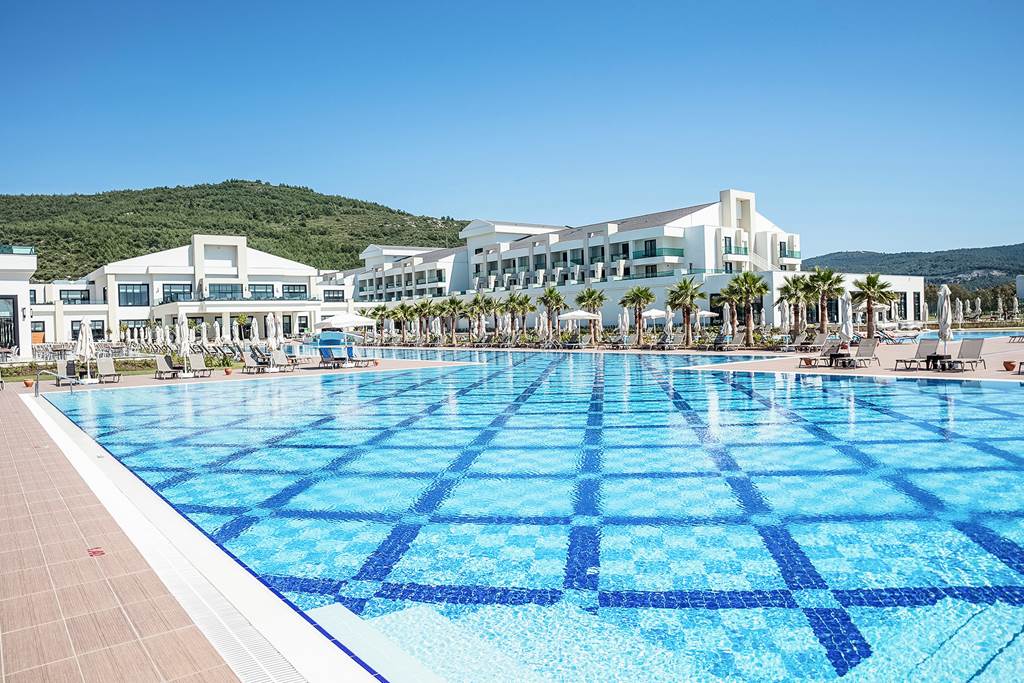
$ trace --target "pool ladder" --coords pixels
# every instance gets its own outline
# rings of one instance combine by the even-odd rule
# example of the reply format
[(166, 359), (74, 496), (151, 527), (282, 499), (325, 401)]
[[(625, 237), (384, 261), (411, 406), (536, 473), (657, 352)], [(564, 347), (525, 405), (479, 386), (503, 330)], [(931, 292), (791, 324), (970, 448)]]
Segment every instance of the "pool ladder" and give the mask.
[[(40, 376), (45, 374), (50, 375), (59, 380), (62, 377), (56, 373), (56, 372), (44, 369), (37, 370), (34, 386), (34, 395), (37, 399), (40, 395)], [(74, 382), (69, 384), (69, 392), (73, 393)]]

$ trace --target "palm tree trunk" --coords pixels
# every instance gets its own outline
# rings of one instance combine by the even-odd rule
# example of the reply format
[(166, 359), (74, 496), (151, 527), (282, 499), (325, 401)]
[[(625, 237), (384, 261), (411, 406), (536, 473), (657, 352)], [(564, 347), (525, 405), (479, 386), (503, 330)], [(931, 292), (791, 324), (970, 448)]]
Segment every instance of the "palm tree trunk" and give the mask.
[(640, 345), (642, 342), (642, 307), (637, 306), (634, 311), (635, 319), (635, 323), (637, 334), (637, 345)]
[(691, 316), (691, 309), (688, 307), (684, 308), (683, 317), (684, 327), (685, 325), (684, 334), (684, 338), (685, 346), (689, 347), (692, 343)]
[(753, 312), (752, 303), (748, 301), (745, 305), (745, 337), (746, 345), (749, 347), (753, 346)]
[(819, 333), (827, 333), (827, 299), (823, 294), (819, 299)]
[(875, 323), (873, 305), (872, 299), (869, 296), (866, 300), (866, 309), (867, 321), (866, 325), (867, 329), (867, 339), (875, 339)]

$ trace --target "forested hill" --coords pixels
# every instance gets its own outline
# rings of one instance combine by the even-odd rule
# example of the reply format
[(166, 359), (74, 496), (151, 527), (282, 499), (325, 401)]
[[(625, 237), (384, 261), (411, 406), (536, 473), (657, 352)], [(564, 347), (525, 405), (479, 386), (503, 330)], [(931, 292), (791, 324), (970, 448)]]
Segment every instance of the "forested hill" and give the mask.
[(245, 235), (251, 247), (320, 268), (341, 269), (358, 266), (358, 254), (370, 243), (399, 244), (446, 247), (459, 244), (458, 232), (466, 223), (449, 218), (417, 216), (377, 204), (339, 196), (319, 194), (307, 188), (269, 184), (258, 181), (232, 180), (223, 183), (107, 192), (93, 195), (0, 195), (0, 244), (36, 245), (38, 252), (37, 281), (79, 277), (106, 263), (188, 244), (193, 233)]
[(808, 269), (815, 266), (830, 267), (840, 271), (859, 273), (877, 272), (885, 274), (900, 274), (924, 276), (930, 283), (958, 283), (970, 289), (989, 287), (1005, 283), (1024, 272), (1024, 243), (1012, 245), (927, 252), (878, 253), (865, 251), (837, 252), (803, 260), (803, 266)]

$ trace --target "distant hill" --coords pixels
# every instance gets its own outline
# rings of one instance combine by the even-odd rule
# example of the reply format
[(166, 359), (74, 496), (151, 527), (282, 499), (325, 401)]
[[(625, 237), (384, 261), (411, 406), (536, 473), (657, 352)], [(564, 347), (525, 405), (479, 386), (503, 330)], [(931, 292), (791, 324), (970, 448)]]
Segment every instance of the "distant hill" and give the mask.
[(39, 256), (36, 280), (81, 277), (102, 264), (188, 244), (193, 233), (246, 235), (250, 246), (324, 269), (343, 269), (359, 265), (358, 253), (370, 243), (401, 244), (445, 247), (459, 245), (458, 232), (467, 223), (453, 219), (417, 216), (374, 203), (314, 192), (308, 188), (269, 184), (258, 181), (230, 180), (223, 183), (107, 192), (91, 195), (0, 195), (0, 244), (36, 245)]
[(860, 273), (875, 272), (887, 274), (923, 275), (929, 283), (958, 283), (969, 289), (987, 288), (1009, 282), (1018, 274), (1024, 273), (1024, 243), (1012, 245), (925, 252), (884, 253), (863, 251), (837, 252), (803, 260), (804, 267), (809, 269), (815, 266), (829, 267), (842, 271)]

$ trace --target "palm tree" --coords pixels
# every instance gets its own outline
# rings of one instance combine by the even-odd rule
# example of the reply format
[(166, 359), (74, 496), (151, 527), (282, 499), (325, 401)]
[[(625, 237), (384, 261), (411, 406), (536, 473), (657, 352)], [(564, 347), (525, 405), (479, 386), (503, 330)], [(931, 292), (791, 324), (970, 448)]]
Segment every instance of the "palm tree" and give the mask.
[(563, 296), (555, 286), (547, 286), (537, 300), (546, 309), (549, 329), (556, 330), (557, 317), (561, 310), (566, 307), (566, 302)]
[(734, 283), (744, 308), (745, 316), (745, 343), (747, 347), (753, 346), (753, 301), (761, 298), (770, 291), (762, 277), (751, 271), (744, 271), (733, 278), (730, 284)]
[(417, 338), (424, 332), (428, 330), (429, 320), (435, 313), (435, 305), (428, 299), (422, 299), (415, 302), (412, 306), (415, 316)]
[(384, 320), (388, 317), (389, 309), (383, 305), (378, 305), (368, 311), (368, 316), (376, 320), (375, 329), (380, 328), (379, 331), (383, 333), (383, 328)]
[(730, 322), (734, 335), (738, 332), (738, 310), (739, 306), (742, 301), (742, 295), (736, 283), (734, 278), (719, 292), (718, 296), (719, 300), (730, 304)]
[(682, 310), (684, 326), (684, 340), (685, 346), (689, 346), (692, 342), (691, 317), (698, 301), (707, 298), (707, 293), (700, 291), (703, 284), (697, 284), (692, 277), (683, 279), (668, 289), (666, 295), (666, 305), (675, 310)]
[(843, 277), (830, 268), (815, 267), (813, 272), (809, 276), (807, 282), (817, 298), (819, 323), (819, 333), (827, 333), (827, 300), (841, 297), (844, 291)]
[(637, 339), (638, 345), (641, 341), (641, 335), (640, 335), (643, 313), (647, 306), (653, 303), (656, 298), (653, 292), (649, 287), (643, 286), (636, 286), (627, 290), (619, 303), (620, 306), (633, 309), (636, 328), (637, 330)]
[(467, 306), (457, 296), (452, 296), (447, 299), (438, 305), (439, 314), (448, 318), (452, 346), (457, 345), (456, 336), (456, 332), (459, 319), (467, 314)]
[(806, 286), (804, 283), (806, 276), (802, 275), (795, 275), (786, 279), (780, 287), (778, 301), (777, 305), (790, 307), (792, 312), (793, 328), (794, 336), (800, 328), (799, 322), (800, 314), (800, 306), (805, 300)]
[(510, 304), (514, 315), (518, 317), (519, 327), (520, 333), (524, 333), (526, 329), (526, 322), (528, 314), (537, 310), (536, 306), (530, 296), (524, 293), (514, 293), (509, 296)]
[[(607, 297), (603, 291), (588, 286), (577, 295), (575, 299), (576, 305), (587, 312), (595, 314), (599, 313), (607, 301)], [(596, 324), (596, 320), (590, 320), (589, 325), (591, 339), (594, 344), (598, 343)]]
[(879, 274), (867, 274), (863, 280), (854, 280), (853, 284), (856, 289), (852, 293), (852, 301), (854, 305), (866, 304), (867, 324), (867, 337), (872, 340), (875, 335), (874, 304), (889, 305), (897, 298), (896, 292), (892, 291), (890, 282), (882, 281)]
[(406, 303), (402, 303), (392, 309), (391, 313), (393, 319), (401, 323), (401, 333), (402, 343), (405, 344), (407, 340), (407, 332), (408, 322), (414, 320), (416, 315), (412, 306)]

